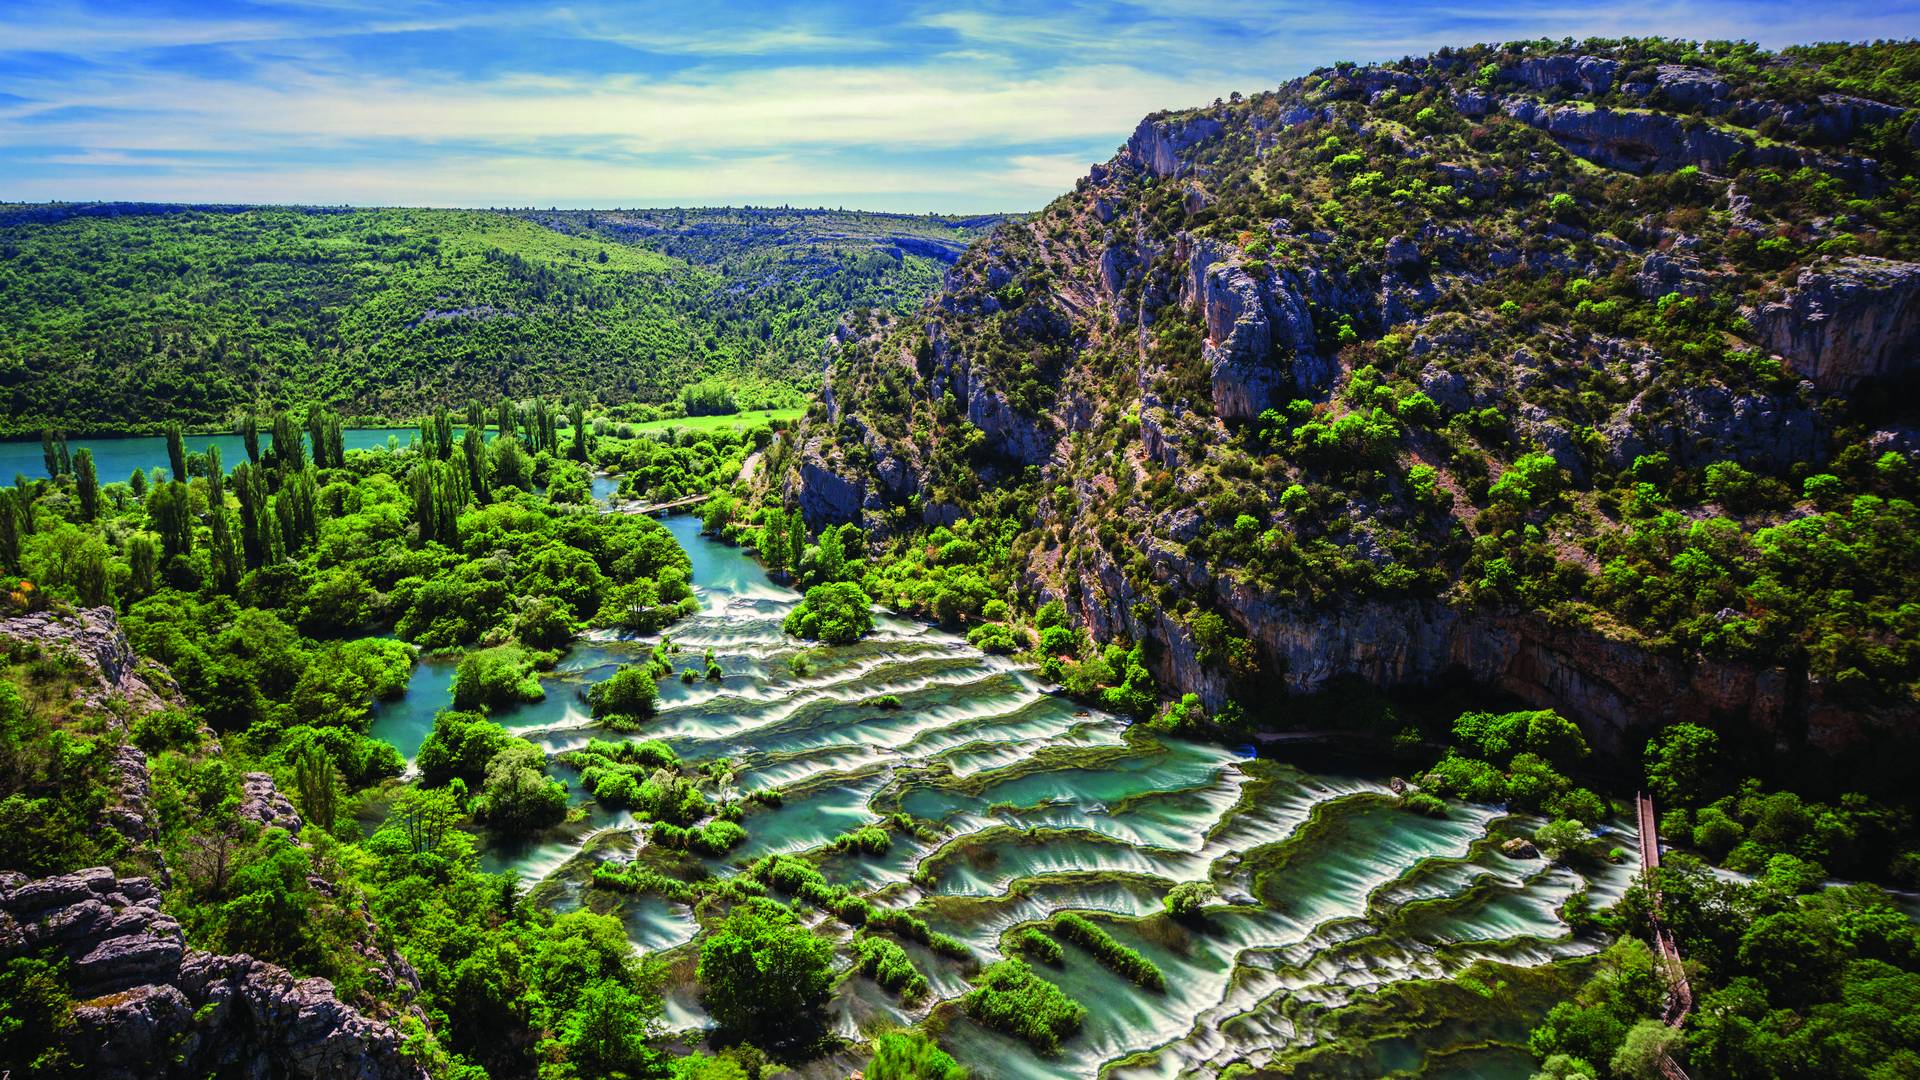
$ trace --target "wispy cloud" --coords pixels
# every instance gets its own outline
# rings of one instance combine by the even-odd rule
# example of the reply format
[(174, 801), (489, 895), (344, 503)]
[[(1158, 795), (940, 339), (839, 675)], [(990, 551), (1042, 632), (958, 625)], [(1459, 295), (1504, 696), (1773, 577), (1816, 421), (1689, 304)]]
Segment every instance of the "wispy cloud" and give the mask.
[(1143, 113), (1265, 87), (1332, 59), (1379, 59), (1484, 39), (1624, 33), (1756, 38), (1765, 43), (1911, 33), (1920, 23), (1920, 0), (1809, 5), (1777, 0), (1621, 0), (1603, 9), (1542, 0), (1474, 7), (1436, 0), (1365, 6), (1296, 0), (1066, 1), (1048, 8), (991, 2), (787, 5), (674, 0), (641, 8), (595, 0), (548, 6), (442, 0), (181, 0), (141, 6), (76, 3), (31, 7), (0, 2), (0, 198), (126, 198), (451, 204), (805, 201), (906, 210), (1016, 208), (1040, 205), (1118, 144)]

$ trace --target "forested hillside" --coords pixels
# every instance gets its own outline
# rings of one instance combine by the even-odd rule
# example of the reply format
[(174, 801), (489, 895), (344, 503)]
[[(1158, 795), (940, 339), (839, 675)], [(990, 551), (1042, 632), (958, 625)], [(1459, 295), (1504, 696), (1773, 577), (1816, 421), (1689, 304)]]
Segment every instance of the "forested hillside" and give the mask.
[[(784, 260), (753, 258), (764, 237), (746, 236), (721, 258), (704, 247), (669, 256), (652, 235), (549, 227), (527, 217), (491, 211), (200, 208), (78, 205), (0, 207), (0, 434), (25, 434), (47, 426), (79, 430), (151, 430), (168, 419), (224, 428), (242, 411), (321, 403), (348, 415), (405, 419), (476, 396), (588, 395), (608, 403), (674, 401), (685, 386), (710, 377), (737, 389), (747, 403), (795, 399), (817, 386), (826, 343), (842, 314), (855, 307), (908, 308), (931, 292), (948, 246), (905, 248), (864, 234), (815, 253), (790, 288), (773, 279)], [(964, 238), (972, 226), (948, 223), (942, 234)]]
[[(828, 395), (768, 477), (814, 523), (857, 521), (895, 557), (880, 600), (963, 617), (993, 596), (1062, 600), (1095, 641), (1133, 645), (1164, 688), (1197, 692), (1209, 712), (1286, 720), (1287, 697), (1349, 674), (1386, 687), (1461, 673), (1577, 715), (1605, 746), (1626, 747), (1661, 718), (1724, 722), (1769, 736), (1741, 742), (1743, 754), (1810, 744), (1875, 761), (1885, 732), (1911, 733), (1920, 685), (1920, 550), (1913, 499), (1919, 438), (1904, 399), (1920, 349), (1920, 211), (1916, 209), (1915, 44), (1768, 53), (1748, 45), (1600, 41), (1477, 47), (1374, 67), (1328, 67), (1270, 92), (1146, 120), (1115, 158), (1031, 219), (1005, 225), (964, 257), (924, 315), (874, 319), (834, 363)], [(1130, 681), (1094, 651), (1079, 658), (1083, 685)]]

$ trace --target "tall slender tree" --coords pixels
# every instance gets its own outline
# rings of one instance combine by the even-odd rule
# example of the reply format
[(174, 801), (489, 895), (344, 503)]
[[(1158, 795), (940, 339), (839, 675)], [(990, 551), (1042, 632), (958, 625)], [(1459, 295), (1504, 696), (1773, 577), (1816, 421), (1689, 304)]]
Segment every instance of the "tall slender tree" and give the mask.
[(796, 573), (800, 567), (805, 553), (807, 537), (806, 523), (803, 514), (798, 508), (789, 515), (789, 529), (788, 564)]
[(226, 475), (221, 452), (218, 444), (209, 445), (206, 455), (208, 471), (208, 495), (211, 506), (224, 506)]
[(591, 431), (587, 423), (583, 404), (577, 401), (570, 407), (569, 420), (574, 433), (569, 456), (575, 461), (584, 462), (589, 461)]
[(0, 489), (0, 569), (10, 573), (18, 573), (21, 567), (22, 543), (25, 531), (22, 520), (25, 504), (21, 489), (17, 487)]
[(249, 463), (257, 465), (260, 459), (259, 421), (257, 417), (250, 412), (241, 419), (241, 434)]
[(761, 556), (769, 571), (777, 576), (785, 572), (788, 565), (787, 555), (789, 548), (787, 515), (782, 507), (772, 506), (765, 510), (761, 532), (758, 543)]
[(193, 517), (188, 489), (184, 483), (176, 480), (157, 486), (147, 501), (147, 510), (155, 530), (160, 534), (164, 558), (168, 561), (191, 553), (193, 540)]
[(330, 756), (316, 744), (310, 743), (295, 761), (295, 780), (302, 808), (308, 820), (324, 831), (331, 831), (337, 819), (338, 799), (337, 770)]
[(148, 477), (145, 470), (137, 468), (131, 472), (128, 482), (130, 489), (135, 498), (144, 498), (148, 488)]
[(286, 553), (298, 556), (317, 535), (318, 517), (317, 488), (312, 470), (304, 469), (286, 476), (274, 500)]
[(435, 460), (446, 461), (451, 459), (454, 445), (452, 416), (446, 408), (440, 407), (433, 415), (422, 422), (421, 433), (423, 449)]
[(268, 452), (276, 471), (282, 475), (299, 472), (306, 468), (308, 460), (302, 435), (299, 429), (285, 411), (275, 411), (272, 420), (272, 442)]
[(268, 499), (263, 472), (258, 466), (250, 463), (243, 463), (234, 470), (232, 477), (234, 490), (239, 504), (239, 519), (242, 550), (246, 566), (251, 570), (260, 567), (266, 558), (267, 546), (264, 534), (268, 521)]
[(188, 480), (188, 466), (183, 431), (179, 421), (168, 422), (166, 429), (166, 442), (171, 470), (175, 481), (182, 482)]
[(223, 502), (212, 504), (208, 517), (210, 538), (209, 551), (210, 568), (216, 590), (230, 596), (237, 591), (242, 569), (242, 556), (235, 541), (230, 512)]
[(485, 504), (491, 501), (490, 464), (482, 426), (474, 425), (466, 428), (462, 441), (462, 447), (469, 488), (477, 502)]
[(127, 540), (126, 553), (131, 573), (129, 586), (136, 596), (150, 595), (155, 589), (156, 583), (157, 553), (152, 539), (146, 533), (135, 533)]
[(497, 437), (505, 439), (516, 435), (517, 421), (517, 410), (514, 402), (507, 398), (502, 398), (497, 408), (496, 419)]
[(100, 507), (101, 493), (91, 449), (82, 447), (74, 457), (77, 492), (82, 520), (89, 523), (98, 519)]

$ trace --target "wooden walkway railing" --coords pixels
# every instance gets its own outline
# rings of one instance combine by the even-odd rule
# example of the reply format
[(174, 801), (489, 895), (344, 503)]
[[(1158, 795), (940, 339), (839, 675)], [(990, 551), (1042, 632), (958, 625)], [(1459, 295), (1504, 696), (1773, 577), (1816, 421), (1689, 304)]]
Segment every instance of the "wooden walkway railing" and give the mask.
[(621, 514), (656, 514), (699, 504), (704, 502), (710, 497), (709, 493), (685, 497), (681, 499), (664, 503), (626, 503), (610, 508), (609, 512)]
[[(1677, 1029), (1683, 1026), (1693, 1006), (1693, 997), (1676, 943), (1662, 916), (1662, 899), (1655, 873), (1660, 865), (1660, 846), (1654, 805), (1650, 795), (1641, 791), (1636, 798), (1641, 865), (1650, 900), (1650, 922), (1657, 952), (1667, 975), (1667, 998), (1662, 1018), (1666, 1024)], [(1662, 1074), (1669, 1080), (1688, 1080), (1687, 1075), (1670, 1056), (1663, 1056), (1660, 1063)]]

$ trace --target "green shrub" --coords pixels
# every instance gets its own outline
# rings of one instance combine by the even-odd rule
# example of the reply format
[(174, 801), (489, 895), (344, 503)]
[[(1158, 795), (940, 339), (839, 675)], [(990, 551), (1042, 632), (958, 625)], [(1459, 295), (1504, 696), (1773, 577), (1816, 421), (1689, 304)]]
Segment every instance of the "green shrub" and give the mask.
[(1011, 938), (1010, 947), (1041, 961), (1052, 964), (1059, 964), (1063, 958), (1063, 950), (1059, 943), (1035, 927), (1030, 926), (1022, 928)]
[(462, 710), (492, 709), (513, 704), (543, 700), (545, 692), (535, 671), (537, 654), (517, 643), (469, 652), (459, 662), (452, 686), (454, 708)]
[(614, 675), (590, 688), (587, 695), (592, 714), (596, 719), (618, 716), (645, 719), (653, 714), (658, 698), (658, 688), (654, 679), (642, 665), (627, 664), (621, 666)]
[(994, 963), (976, 978), (977, 987), (962, 998), (962, 1008), (970, 1016), (982, 1023), (1018, 1036), (1043, 1053), (1057, 1053), (1062, 1040), (1080, 1029), (1086, 1017), (1086, 1009), (1054, 984), (1040, 977), (1023, 961), (1010, 958)]
[(1165, 990), (1164, 975), (1153, 962), (1135, 950), (1121, 943), (1102, 928), (1076, 913), (1064, 913), (1057, 918), (1056, 925), (1061, 935), (1085, 947), (1104, 965), (1139, 985), (1156, 990)]
[(834, 644), (848, 644), (870, 633), (873, 627), (870, 598), (858, 585), (848, 582), (831, 582), (809, 588), (804, 599), (789, 614), (783, 624), (783, 629), (794, 636)]
[(882, 986), (899, 993), (903, 1001), (911, 1004), (926, 995), (929, 989), (928, 981), (912, 963), (905, 950), (892, 941), (863, 934), (854, 940), (854, 950), (859, 970), (875, 980)]

